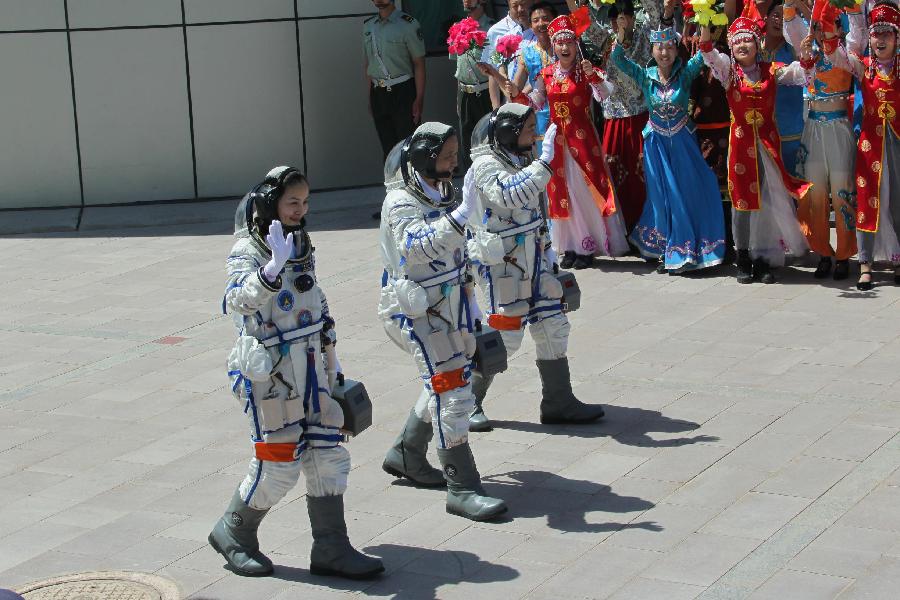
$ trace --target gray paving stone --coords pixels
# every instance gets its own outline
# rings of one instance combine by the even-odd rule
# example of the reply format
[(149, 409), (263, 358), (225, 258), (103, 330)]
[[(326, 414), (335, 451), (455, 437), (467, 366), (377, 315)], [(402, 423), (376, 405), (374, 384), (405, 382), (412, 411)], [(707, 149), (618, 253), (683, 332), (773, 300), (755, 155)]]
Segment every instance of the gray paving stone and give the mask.
[(749, 597), (752, 600), (780, 600), (784, 598), (789, 598), (799, 600), (817, 600), (837, 597), (854, 581), (847, 579), (819, 574), (802, 572), (790, 570), (783, 570), (775, 575)]
[[(835, 585), (850, 582), (840, 598), (889, 598), (900, 582), (900, 525), (894, 523), (900, 479), (900, 317), (896, 311), (900, 290), (888, 285), (862, 300), (852, 288), (813, 284), (809, 261), (782, 271), (779, 286), (741, 286), (719, 272), (687, 277), (658, 277), (638, 259), (605, 260), (578, 275), (584, 294), (582, 308), (571, 319), (570, 362), (577, 396), (607, 405), (606, 421), (585, 427), (542, 426), (538, 422), (540, 384), (529, 337), (492, 388), (485, 407), (498, 428), (471, 438), (486, 488), (509, 502), (508, 519), (479, 525), (445, 514), (442, 490), (417, 490), (382, 473), (380, 462), (420, 389), (410, 360), (386, 338), (373, 310), (378, 298), (377, 226), (361, 208), (323, 214), (313, 210), (311, 232), (318, 249), (318, 273), (338, 321), (342, 364), (367, 385), (375, 406), (375, 425), (349, 444), (354, 466), (345, 500), (352, 542), (385, 560), (388, 576), (373, 582), (355, 583), (312, 577), (307, 570), (310, 535), (302, 481), (264, 521), (259, 538), (278, 566), (275, 577), (255, 581), (233, 575), (204, 538), (246, 470), (250, 451), (244, 418), (227, 392), (222, 365), (234, 332), (217, 307), (222, 290), (221, 261), (231, 244), (227, 214), (200, 224), (129, 230), (112, 235), (100, 231), (0, 238), (0, 250), (16, 258), (3, 274), (12, 283), (0, 297), (0, 486), (8, 493), (0, 512), (0, 584), (9, 585), (77, 570), (135, 568), (170, 576), (195, 598), (346, 598), (352, 596), (423, 598), (665, 598), (833, 597)], [(856, 327), (834, 327), (835, 314), (856, 314)], [(174, 346), (155, 343), (168, 335), (185, 338)], [(354, 192), (376, 202), (381, 189)], [(53, 261), (55, 276), (46, 277), (45, 265)]]

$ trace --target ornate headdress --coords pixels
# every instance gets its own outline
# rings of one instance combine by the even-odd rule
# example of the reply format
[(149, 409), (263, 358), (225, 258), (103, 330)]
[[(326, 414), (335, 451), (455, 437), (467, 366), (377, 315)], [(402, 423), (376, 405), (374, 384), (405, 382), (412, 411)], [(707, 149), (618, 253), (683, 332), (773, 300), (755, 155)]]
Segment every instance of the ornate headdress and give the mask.
[(652, 44), (658, 43), (663, 44), (676, 44), (678, 40), (678, 35), (673, 27), (667, 27), (663, 28), (651, 30), (649, 38)]
[(760, 45), (762, 37), (762, 26), (763, 21), (754, 1), (748, 0), (744, 5), (743, 13), (728, 27), (728, 43), (730, 47), (739, 40), (747, 37), (751, 37)]
[(587, 6), (583, 6), (575, 11), (568, 15), (561, 15), (552, 20), (548, 27), (548, 32), (551, 42), (561, 38), (575, 39), (590, 27), (590, 16)]
[(900, 34), (900, 10), (894, 5), (886, 3), (876, 5), (870, 13), (870, 21), (869, 32), (872, 33), (884, 31), (893, 31)]

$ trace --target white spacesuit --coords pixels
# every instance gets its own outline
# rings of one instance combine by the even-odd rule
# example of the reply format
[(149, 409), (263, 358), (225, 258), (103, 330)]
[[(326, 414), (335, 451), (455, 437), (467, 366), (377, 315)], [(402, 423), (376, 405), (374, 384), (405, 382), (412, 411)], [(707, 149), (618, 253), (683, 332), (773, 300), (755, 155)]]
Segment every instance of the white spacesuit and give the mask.
[[(425, 452), (435, 429), (437, 433), (437, 448), (448, 486), (447, 511), (478, 521), (492, 518), (507, 510), (503, 501), (485, 496), (468, 442), (468, 419), (475, 405), (469, 381), (475, 349), (474, 316), (470, 303), (472, 288), (463, 224), (470, 213), (470, 206), (455, 206), (453, 189), (449, 182), (456, 160), (457, 139), (453, 128), (439, 123), (425, 123), (390, 153), (385, 167), (387, 194), (381, 213), (381, 252), (384, 268), (379, 314), (391, 339), (414, 358), (425, 387), (401, 434), (385, 458), (384, 470), (426, 486), (442, 486), (444, 477), (427, 463)], [(439, 172), (439, 162), (447, 170)]]
[(236, 241), (226, 261), (227, 277), (222, 311), (232, 315), (238, 336), (227, 363), (233, 393), (248, 419), (254, 450), (248, 473), (236, 491), (229, 507), (208, 538), (211, 544), (241, 574), (256, 575), (272, 573), (272, 562), (259, 552), (256, 530), (265, 514), (295, 486), (302, 470), (306, 479), (309, 512), (314, 535), (311, 570), (353, 577), (372, 575), (383, 570), (380, 561), (358, 553), (349, 545), (344, 524), (342, 496), (346, 489), (351, 460), (341, 431), (344, 421), (340, 405), (330, 396), (337, 364), (325, 365), (323, 349), (335, 343), (334, 325), (324, 293), (316, 282), (314, 250), (302, 220), (298, 227), (281, 226), (277, 209), (279, 198), (295, 185), (309, 192), (303, 175), (287, 167), (275, 169), (241, 202), (236, 217)]
[[(508, 353), (514, 353), (521, 345), (526, 323), (535, 342), (537, 365), (541, 376), (543, 392), (540, 413), (541, 423), (587, 423), (598, 419), (605, 414), (601, 406), (580, 403), (572, 393), (566, 353), (570, 327), (562, 305), (563, 289), (555, 274), (555, 257), (549, 243), (541, 202), (541, 195), (550, 179), (554, 144), (543, 144), (541, 158), (531, 161), (535, 115), (530, 107), (512, 103), (503, 106), (481, 119), (474, 130), (472, 142), (473, 164), (465, 177), (464, 198), (477, 197), (475, 213), (468, 223), (471, 233), (470, 254), (475, 265), (476, 279), (489, 325), (500, 331)], [(492, 428), (481, 407), (491, 380), (476, 373), (472, 383), (477, 403), (469, 424), (472, 431), (484, 431)], [(553, 138), (557, 126), (550, 125), (544, 139)]]

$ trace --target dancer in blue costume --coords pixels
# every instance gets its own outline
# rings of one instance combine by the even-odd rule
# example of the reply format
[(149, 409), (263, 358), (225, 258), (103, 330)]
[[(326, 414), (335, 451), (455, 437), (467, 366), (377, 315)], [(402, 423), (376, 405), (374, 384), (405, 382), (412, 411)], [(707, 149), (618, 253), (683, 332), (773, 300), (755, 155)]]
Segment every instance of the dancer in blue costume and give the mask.
[(691, 85), (703, 66), (703, 56), (698, 52), (685, 65), (677, 55), (678, 38), (670, 25), (651, 32), (652, 54), (656, 64), (645, 68), (628, 59), (618, 39), (610, 56), (618, 68), (641, 86), (650, 111), (650, 118), (644, 130), (644, 154), (643, 159), (647, 188), (647, 197), (642, 214), (630, 237), (632, 242), (646, 258), (660, 258), (659, 272), (676, 273), (713, 266), (723, 262), (725, 251), (725, 233), (718, 182), (699, 150), (688, 111)]
[[(530, 15), (531, 29), (537, 34), (535, 43), (522, 47), (517, 59), (519, 64), (513, 81), (520, 90), (525, 88), (526, 78), (529, 85), (534, 88), (542, 69), (556, 60), (548, 32), (549, 23), (558, 15), (557, 9), (548, 2), (537, 2), (530, 8)], [(538, 136), (536, 144), (536, 151), (538, 155), (542, 152), (543, 135), (550, 123), (550, 107), (548, 102), (539, 110), (535, 110), (536, 118), (536, 132)]]

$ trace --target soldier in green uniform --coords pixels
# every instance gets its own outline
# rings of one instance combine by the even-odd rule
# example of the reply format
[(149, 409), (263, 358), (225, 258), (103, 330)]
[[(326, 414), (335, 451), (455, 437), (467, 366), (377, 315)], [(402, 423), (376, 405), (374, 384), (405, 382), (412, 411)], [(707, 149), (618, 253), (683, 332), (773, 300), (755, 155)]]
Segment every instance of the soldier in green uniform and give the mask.
[[(471, 164), (470, 155), (471, 136), (477, 122), (492, 109), (488, 86), (488, 77), (479, 70), (476, 65), (481, 58), (481, 51), (477, 48), (459, 56), (451, 56), (457, 61), (455, 76), (458, 82), (457, 108), (460, 124), (460, 140), (462, 148), (459, 155), (461, 172), (466, 172)], [(480, 29), (486, 32), (496, 22), (485, 13), (484, 6), (485, 0), (462, 0), (463, 7), (467, 12), (469, 17), (477, 21)]]
[(425, 88), (425, 48), (423, 36), (418, 22), (412, 17), (396, 9), (393, 0), (372, 0), (379, 13), (364, 22), (363, 36), (365, 53), (365, 70), (370, 109), (385, 157), (396, 144), (410, 135), (421, 120)]

